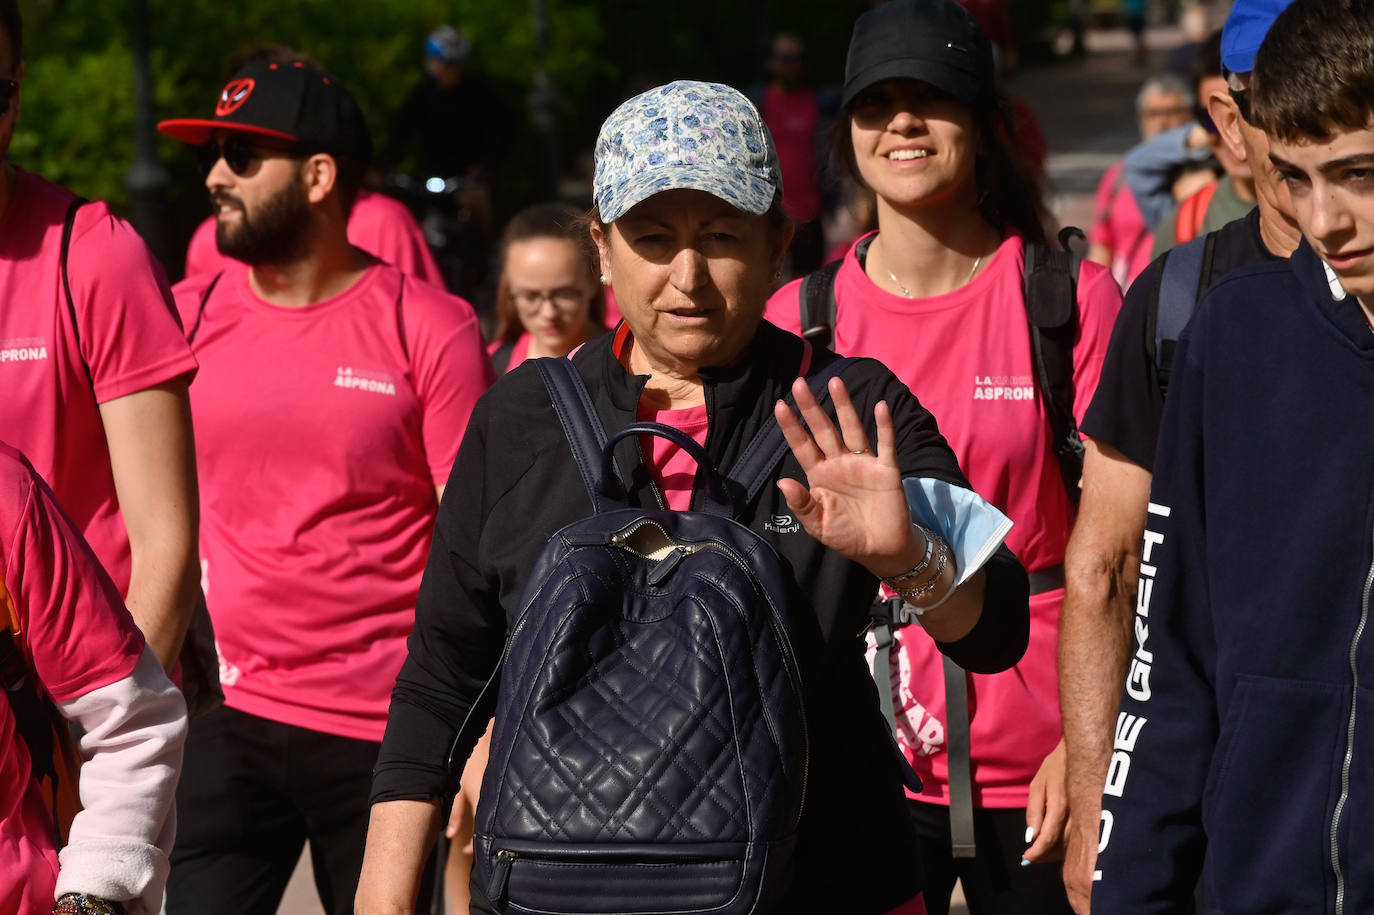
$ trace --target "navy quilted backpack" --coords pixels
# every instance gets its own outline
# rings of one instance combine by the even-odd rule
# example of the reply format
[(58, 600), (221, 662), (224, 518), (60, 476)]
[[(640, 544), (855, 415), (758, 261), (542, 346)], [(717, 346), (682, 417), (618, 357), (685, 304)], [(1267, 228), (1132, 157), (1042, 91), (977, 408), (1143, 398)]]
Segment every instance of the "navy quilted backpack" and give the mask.
[[(803, 672), (820, 637), (813, 610), (768, 542), (733, 519), (733, 505), (746, 505), (768, 480), (787, 447), (775, 423), (750, 443), (730, 479), (723, 479), (697, 443), (676, 428), (635, 422), (607, 439), (580, 379), (568, 360), (543, 358), (537, 362), (579, 465), (596, 513), (562, 528), (548, 541), (530, 577), (503, 656), (495, 728), (475, 826), (476, 878), (500, 913), (680, 913), (734, 915), (766, 911), (784, 888), (807, 788), (808, 738)], [(610, 455), (616, 441), (640, 433), (665, 436), (693, 455), (707, 484), (705, 511), (679, 512), (628, 507)], [(844, 360), (837, 360), (810, 380), (819, 393)]]

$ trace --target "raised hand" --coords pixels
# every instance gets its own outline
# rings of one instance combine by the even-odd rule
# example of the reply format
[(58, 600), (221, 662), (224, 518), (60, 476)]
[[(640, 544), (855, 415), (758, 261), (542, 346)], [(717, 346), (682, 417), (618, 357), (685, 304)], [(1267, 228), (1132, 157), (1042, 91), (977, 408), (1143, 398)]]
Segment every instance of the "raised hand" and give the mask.
[(777, 484), (795, 515), (808, 532), (825, 546), (860, 564), (881, 577), (899, 574), (920, 559), (897, 463), (893, 425), (887, 402), (879, 402), (873, 411), (877, 433), (876, 453), (871, 450), (862, 424), (841, 378), (832, 378), (828, 389), (835, 405), (838, 429), (821, 408), (804, 380), (798, 379), (791, 390), (806, 428), (782, 400), (775, 407), (775, 416), (791, 449), (806, 475), (806, 484), (783, 478)]

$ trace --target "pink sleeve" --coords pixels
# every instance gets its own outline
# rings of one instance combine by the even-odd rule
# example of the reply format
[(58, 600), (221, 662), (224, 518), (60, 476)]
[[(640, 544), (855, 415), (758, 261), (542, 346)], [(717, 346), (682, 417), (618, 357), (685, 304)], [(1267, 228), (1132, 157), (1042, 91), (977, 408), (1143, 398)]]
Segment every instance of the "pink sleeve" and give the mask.
[(195, 371), (196, 366), (175, 311), (164, 272), (133, 227), (110, 214), (102, 203), (97, 202), (81, 207), (69, 250), (68, 269), (82, 353), (91, 370), (97, 401), (103, 403)]
[(1079, 332), (1074, 351), (1074, 411), (1077, 421), (1081, 422), (1098, 384), (1111, 333), (1122, 304), (1122, 292), (1109, 270), (1101, 265), (1084, 260), (1081, 264), (1077, 289)]
[(22, 628), (20, 639), (26, 646), (38, 677), (55, 702), (65, 702), (128, 676), (139, 660), (145, 644), (114, 585), (71, 520), (60, 510), (50, 489), (28, 466), (4, 459), (3, 472), (17, 476), (27, 472), (27, 487), (21, 476), (18, 488), (5, 479), (5, 496), (19, 490), (25, 500), (3, 573), (12, 593)]
[(1104, 173), (1097, 188), (1094, 201), (1093, 219), (1088, 234), (1089, 243), (1100, 244), (1114, 248), (1115, 242), (1112, 232), (1110, 218), (1119, 176), (1122, 166), (1118, 161)]
[(774, 292), (766, 304), (765, 313), (766, 320), (778, 327), (795, 334), (800, 334), (801, 324), (799, 302), (801, 279), (797, 279), (784, 285)]
[[(404, 297), (408, 311), (407, 326), (417, 328), (411, 366), (423, 410), (423, 441), (432, 477), (436, 486), (446, 483), (470, 415), (478, 399), (494, 381), (494, 374), (473, 308), (462, 299), (437, 292), (430, 285), (404, 278), (409, 285)], [(418, 300), (423, 296), (427, 305), (421, 312)]]

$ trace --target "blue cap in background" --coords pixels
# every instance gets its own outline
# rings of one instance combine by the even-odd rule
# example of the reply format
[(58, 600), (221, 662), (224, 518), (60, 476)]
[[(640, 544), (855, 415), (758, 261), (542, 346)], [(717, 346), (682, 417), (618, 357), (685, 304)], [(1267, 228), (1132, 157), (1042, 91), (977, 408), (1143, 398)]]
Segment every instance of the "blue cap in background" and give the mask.
[(1273, 22), (1294, 0), (1235, 0), (1224, 25), (1221, 46), (1222, 65), (1228, 72), (1247, 73), (1253, 71), (1256, 54)]

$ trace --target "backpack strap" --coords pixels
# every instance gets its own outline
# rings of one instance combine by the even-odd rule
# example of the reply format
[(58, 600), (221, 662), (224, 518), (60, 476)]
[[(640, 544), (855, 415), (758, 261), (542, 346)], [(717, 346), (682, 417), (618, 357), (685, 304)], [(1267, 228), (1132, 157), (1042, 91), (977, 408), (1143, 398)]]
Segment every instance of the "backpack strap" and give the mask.
[[(738, 502), (737, 511), (742, 511), (758, 494), (769, 481), (773, 471), (788, 449), (781, 427), (775, 422), (768, 422), (748, 444), (735, 464), (728, 477), (743, 494), (742, 500)], [(851, 357), (841, 357), (831, 361), (807, 377), (807, 383), (818, 402), (823, 404), (828, 397), (828, 382), (856, 360)], [(795, 409), (795, 402), (790, 392), (783, 398), (789, 409)]]
[(607, 435), (580, 376), (570, 360), (563, 358), (538, 358), (535, 362), (550, 396), (595, 511), (600, 514), (608, 505), (607, 494), (601, 489), (605, 482), (599, 475)]
[(491, 356), (491, 362), (495, 373), (498, 378), (508, 370), (515, 346), (515, 341), (507, 341), (499, 346), (497, 350)]
[(68, 270), (69, 252), (77, 211), (88, 202), (85, 198), (77, 197), (71, 201), (65, 214), (60, 245), (60, 270), (63, 289), (72, 327), (72, 332), (77, 344), (77, 351), (90, 387), (94, 395), (93, 375), (81, 347), (80, 328), (71, 288)]
[(1204, 268), (1211, 259), (1209, 255), (1214, 243), (1214, 235), (1209, 235), (1191, 240), (1166, 252), (1147, 313), (1147, 344), (1157, 372), (1161, 394), (1166, 397), (1177, 340), (1190, 319), (1204, 291)]
[(220, 271), (207, 286), (199, 302), (195, 321), (187, 335), (188, 344), (192, 343), (197, 335), (203, 319), (209, 299), (223, 275), (223, 271)]
[(1066, 491), (1074, 505), (1078, 503), (1084, 450), (1074, 414), (1073, 347), (1078, 330), (1076, 286), (1082, 259), (1073, 251), (1051, 248), (1035, 242), (1026, 242), (1025, 250), (1024, 294), (1030, 333), (1033, 366), (1052, 429), (1052, 448), (1059, 462)]
[(837, 305), (834, 289), (835, 280), (844, 260), (838, 259), (824, 265), (804, 278), (799, 289), (799, 305), (802, 337), (816, 346), (829, 348), (833, 342), (833, 332), (837, 311)]

